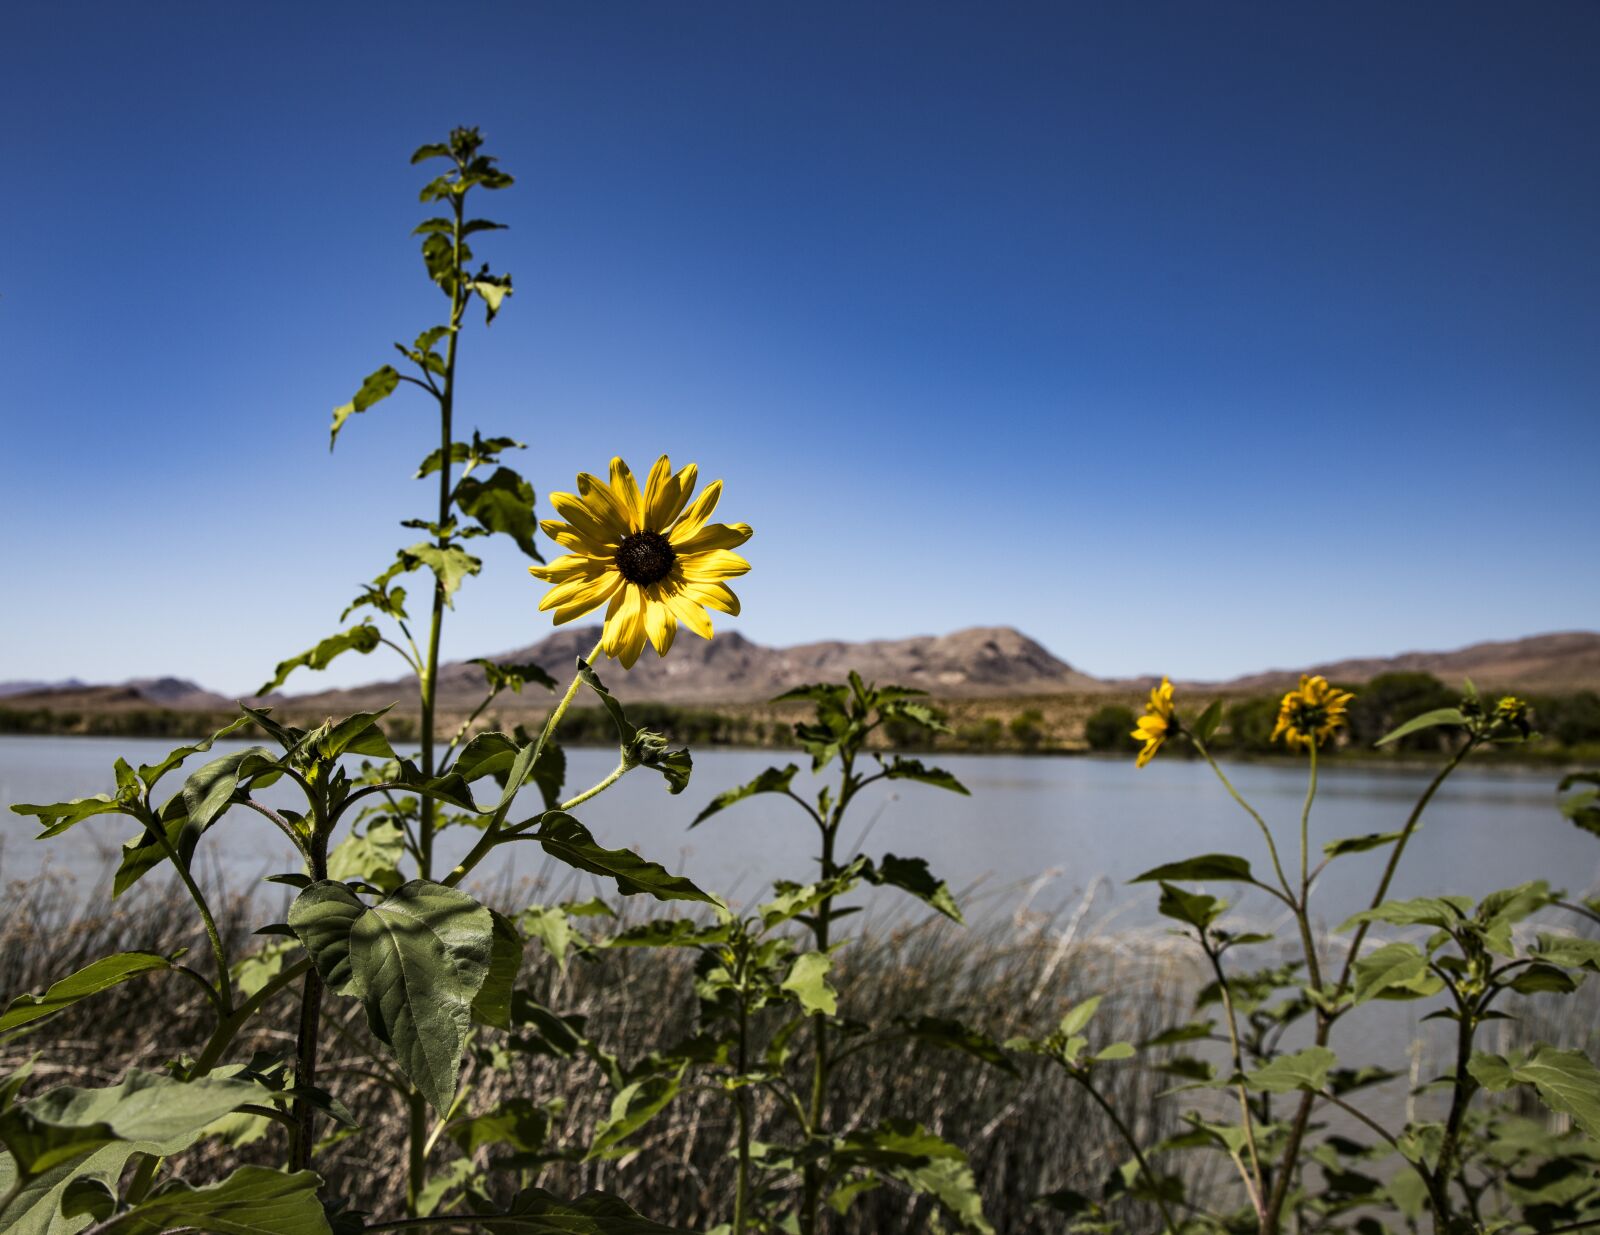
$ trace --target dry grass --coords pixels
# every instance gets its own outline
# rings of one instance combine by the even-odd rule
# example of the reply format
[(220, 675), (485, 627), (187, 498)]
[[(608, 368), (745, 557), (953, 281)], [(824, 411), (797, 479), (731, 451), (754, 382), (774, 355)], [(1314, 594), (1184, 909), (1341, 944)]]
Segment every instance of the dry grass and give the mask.
[[(1093, 993), (1112, 992), (1101, 1017), (1106, 1031), (1135, 1038), (1180, 1018), (1192, 995), (1192, 972), (1159, 936), (1131, 944), (1085, 933), (1079, 921), (989, 915), (990, 926), (964, 930), (941, 919), (867, 922), (840, 960), (841, 1013), (882, 1025), (923, 1013), (960, 1016), (997, 1037), (1051, 1028), (1067, 1005)], [(840, 1069), (832, 1119), (841, 1131), (893, 1115), (915, 1119), (968, 1150), (995, 1227), (1015, 1235), (1060, 1230), (1063, 1220), (1032, 1205), (1033, 1197), (1065, 1187), (1095, 1194), (1124, 1155), (1109, 1126), (1087, 1099), (1042, 1065), (1025, 1064), (1021, 1081), (969, 1058), (901, 1043), (853, 1055)], [(727, 1219), (732, 1191), (733, 1116), (725, 1093), (708, 1087), (683, 1096), (620, 1161), (575, 1162), (609, 1108), (612, 1093), (593, 1063), (519, 1053), (507, 1073), (466, 1064), (473, 1111), (511, 1095), (565, 1100), (552, 1147), (569, 1155), (523, 1178), (567, 1194), (598, 1186), (618, 1193), (655, 1218), (698, 1229)], [(158, 886), (132, 895), (110, 910), (78, 911), (83, 890), (46, 878), (7, 889), (0, 938), (0, 999), (36, 989), (110, 951), (135, 948), (206, 955), (183, 902)], [(0, 1066), (8, 1069), (38, 1050), (35, 1083), (110, 1084), (129, 1066), (153, 1068), (197, 1050), (211, 1027), (208, 1010), (194, 985), (172, 978), (128, 983), (49, 1022), (45, 1031), (0, 1048)], [(575, 959), (564, 973), (536, 947), (530, 947), (522, 981), (534, 997), (559, 1011), (587, 1016), (588, 1033), (627, 1062), (694, 1031), (691, 952), (626, 950)], [(360, 1009), (343, 1002), (331, 1008), (322, 1078), (351, 1106), (364, 1132), (331, 1145), (318, 1159), (331, 1195), (347, 1197), (358, 1208), (387, 1215), (400, 1213), (406, 1162), (404, 1105), (375, 1077)], [(888, 1186), (858, 1200), (839, 1232), (923, 1232), (930, 1229), (930, 1203)], [(1108, 1075), (1118, 1109), (1132, 1113), (1145, 1144), (1171, 1130), (1170, 1104), (1155, 1102), (1160, 1078), (1123, 1067)], [(284, 1150), (275, 1133), (239, 1150), (206, 1143), (178, 1165), (191, 1178), (215, 1177), (230, 1157), (275, 1164)], [(281, 998), (233, 1054), (292, 1050), (292, 998)], [(237, 897), (218, 897), (220, 923), (234, 948), (248, 949), (263, 908)], [(780, 1111), (767, 1103), (758, 1109), (758, 1139), (782, 1140), (791, 1134)], [(436, 1171), (457, 1153), (443, 1138), (430, 1161)], [(492, 897), (506, 906), (528, 902), (502, 887)]]

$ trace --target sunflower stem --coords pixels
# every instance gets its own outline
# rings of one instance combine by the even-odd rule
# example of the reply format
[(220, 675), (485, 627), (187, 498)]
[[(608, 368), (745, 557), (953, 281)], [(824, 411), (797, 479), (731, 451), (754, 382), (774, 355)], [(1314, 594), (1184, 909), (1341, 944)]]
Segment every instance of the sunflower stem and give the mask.
[[(492, 824), (469, 852), (442, 882), (446, 886), (455, 887), (501, 841), (521, 830), (522, 824), (509, 829)], [(546, 721), (535, 744), (535, 752), (529, 768), (536, 767), (545, 748), (582, 684), (582, 674), (579, 670), (574, 675), (565, 693)], [(603, 636), (596, 643), (582, 663), (589, 666), (602, 651)], [(574, 800), (574, 804), (593, 795), (609, 785), (619, 774), (614, 774), (598, 787)], [(537, 817), (527, 823), (537, 822)]]

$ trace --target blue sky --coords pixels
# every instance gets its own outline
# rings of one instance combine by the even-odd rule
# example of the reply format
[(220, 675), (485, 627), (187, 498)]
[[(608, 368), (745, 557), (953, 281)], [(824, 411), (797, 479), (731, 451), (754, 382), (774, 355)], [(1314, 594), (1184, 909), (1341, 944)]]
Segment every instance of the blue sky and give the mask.
[[(390, 350), (439, 317), (408, 229), (424, 216), (408, 152), (459, 123), (478, 124), (518, 186), (487, 201), (509, 225), (479, 249), (518, 289), (499, 321), (463, 340), (462, 422), (531, 443), (516, 462), (543, 495), (620, 452), (641, 469), (662, 449), (727, 481), (723, 515), (755, 525), (738, 630), (765, 643), (937, 633), (975, 624), (1015, 624), (1090, 673), (1202, 676), (1598, 624), (1593, 448), (1600, 381), (1600, 164), (1591, 156), (1600, 85), (1600, 8), (1592, 5), (460, 4), (221, 5), (16, 4), (0, 52), (0, 355), (0, 474), (11, 515), (0, 678), (179, 674), (235, 691), (330, 630), (357, 583), (383, 566), (430, 494), (410, 473), (434, 442), (426, 401), (397, 397), (350, 425), (334, 456), (325, 449), (328, 414)], [(508, 546), (463, 590), (445, 652), (466, 657), (525, 645), (548, 632), (535, 587)], [(308, 688), (387, 676), (395, 666), (350, 658)]]

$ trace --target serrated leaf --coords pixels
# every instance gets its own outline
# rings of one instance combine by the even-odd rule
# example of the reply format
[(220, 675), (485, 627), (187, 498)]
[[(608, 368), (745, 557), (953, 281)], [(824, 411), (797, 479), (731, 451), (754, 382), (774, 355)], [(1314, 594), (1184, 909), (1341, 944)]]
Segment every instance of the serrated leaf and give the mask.
[(333, 413), (330, 435), (330, 452), (334, 446), (341, 428), (349, 416), (362, 412), (391, 395), (398, 386), (400, 378), (398, 371), (389, 365), (385, 365), (366, 377), (351, 401), (336, 408)]
[(1247, 1074), (1247, 1082), (1250, 1088), (1267, 1092), (1287, 1092), (1299, 1089), (1321, 1090), (1326, 1083), (1329, 1070), (1337, 1064), (1336, 1054), (1325, 1047), (1312, 1046), (1290, 1054), (1280, 1056), (1258, 1069)]
[(487, 976), (470, 1006), (474, 1021), (505, 1030), (511, 1029), (511, 1010), (513, 990), (520, 970), (524, 946), (524, 939), (515, 925), (501, 914), (491, 908), (492, 944)]
[(465, 578), (481, 572), (482, 562), (457, 545), (442, 548), (429, 542), (420, 542), (402, 551), (404, 557), (424, 566), (433, 573), (439, 586), (443, 591), (447, 605), (453, 606), (453, 597)]
[(597, 1191), (587, 1193), (571, 1202), (561, 1200), (543, 1189), (535, 1187), (523, 1190), (514, 1196), (505, 1213), (513, 1222), (498, 1220), (494, 1225), (495, 1231), (510, 1231), (517, 1235), (688, 1235), (677, 1228), (668, 1227), (644, 1218), (617, 1197)]
[(455, 1095), (461, 1054), (470, 1027), (472, 1004), (488, 975), (493, 951), (493, 921), (489, 910), (458, 890), (424, 880), (411, 880), (357, 918), (349, 931), (349, 957), (353, 988), (361, 995), (372, 1033), (393, 1048), (398, 1064), (435, 1110), (447, 1112)]
[(933, 1017), (924, 1015), (912, 1020), (900, 1017), (900, 1023), (908, 1037), (942, 1049), (961, 1052), (1015, 1075), (1019, 1074), (1016, 1066), (993, 1038), (952, 1018)]
[(1191, 893), (1166, 882), (1160, 882), (1161, 893), (1157, 911), (1163, 916), (1205, 930), (1228, 908), (1227, 902), (1206, 894)]
[(324, 639), (307, 651), (278, 663), (271, 678), (257, 690), (256, 695), (266, 695), (279, 688), (296, 668), (304, 667), (315, 670), (322, 670), (337, 657), (348, 651), (354, 651), (364, 655), (375, 649), (381, 643), (381, 633), (377, 627), (364, 623)]
[(910, 894), (953, 921), (964, 925), (964, 918), (946, 882), (933, 876), (925, 859), (919, 858), (899, 857), (891, 853), (886, 855), (876, 864), (866, 863), (861, 870), (862, 878), (877, 886), (892, 886)]
[(341, 882), (327, 880), (315, 883), (302, 891), (291, 905), (288, 914), (288, 923), (310, 956), (313, 964), (329, 989), (340, 995), (359, 994), (359, 987), (355, 987), (350, 958), (350, 935), (356, 920), (366, 912), (366, 906), (359, 897)]
[(222, 756), (204, 765), (187, 778), (182, 791), (190, 825), (204, 829), (217, 819), (230, 805), (241, 780), (262, 769), (262, 765), (277, 763), (273, 752), (263, 747), (253, 747), (246, 750)]
[(782, 989), (795, 995), (806, 1014), (836, 1015), (837, 1010), (837, 994), (825, 979), (832, 965), (831, 957), (824, 952), (806, 952), (795, 958), (789, 973), (780, 985)]
[(583, 1160), (590, 1161), (616, 1156), (617, 1147), (667, 1107), (680, 1091), (685, 1065), (680, 1065), (673, 1071), (650, 1076), (624, 1086), (614, 1097), (608, 1118), (598, 1129)]
[(54, 983), (41, 995), (23, 994), (13, 998), (0, 1018), (0, 1034), (8, 1033), (44, 1019), (82, 1000), (138, 976), (172, 969), (173, 961), (164, 955), (145, 951), (128, 951), (101, 958)]
[(1443, 981), (1429, 971), (1427, 959), (1414, 944), (1395, 942), (1380, 947), (1355, 962), (1353, 996), (1357, 1004), (1379, 997), (1415, 999), (1435, 994), (1443, 987)]
[(954, 775), (942, 768), (925, 766), (920, 760), (896, 757), (884, 766), (884, 774), (887, 779), (900, 779), (911, 780), (941, 788), (963, 795), (970, 796), (970, 792)]
[(649, 894), (659, 900), (687, 900), (720, 905), (716, 898), (702, 891), (687, 878), (672, 875), (663, 867), (628, 850), (611, 850), (600, 846), (589, 831), (575, 817), (560, 811), (549, 811), (544, 814), (537, 829), (527, 835), (552, 856), (578, 869), (612, 878), (623, 895)]
[(535, 493), (533, 486), (512, 469), (500, 467), (485, 481), (466, 475), (456, 485), (454, 500), (461, 511), (489, 532), (508, 535), (527, 558), (543, 562), (535, 541), (537, 522), (534, 511)]
[(767, 768), (752, 780), (742, 785), (719, 794), (696, 816), (689, 826), (693, 828), (711, 816), (744, 799), (763, 793), (789, 793), (794, 776), (798, 773), (798, 766), (791, 763), (782, 768)]
[(170, 1230), (192, 1228), (220, 1235), (333, 1235), (316, 1192), (322, 1179), (309, 1169), (291, 1173), (255, 1166), (242, 1166), (218, 1183), (196, 1188), (176, 1179), (100, 1228), (98, 1235), (157, 1235)]

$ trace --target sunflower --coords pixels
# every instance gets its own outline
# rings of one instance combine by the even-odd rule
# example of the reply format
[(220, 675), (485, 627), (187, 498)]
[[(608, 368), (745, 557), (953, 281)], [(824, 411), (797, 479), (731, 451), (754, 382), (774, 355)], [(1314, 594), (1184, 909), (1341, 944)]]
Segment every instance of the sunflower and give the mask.
[(1282, 737), (1290, 749), (1325, 745), (1337, 730), (1345, 726), (1347, 706), (1354, 694), (1331, 687), (1324, 677), (1301, 675), (1299, 688), (1289, 692), (1283, 697), (1271, 740), (1275, 741)]
[(609, 482), (587, 473), (577, 475), (578, 494), (551, 493), (551, 504), (563, 520), (542, 521), (543, 532), (571, 552), (547, 564), (528, 568), (535, 577), (554, 585), (540, 602), (540, 611), (555, 610), (554, 622), (561, 625), (607, 604), (600, 650), (631, 669), (647, 639), (663, 657), (673, 644), (679, 622), (707, 640), (714, 634), (707, 607), (737, 616), (740, 602), (724, 581), (748, 572), (750, 563), (730, 550), (743, 544), (753, 532), (747, 524), (707, 523), (720, 497), (722, 481), (714, 481), (691, 503), (698, 471), (693, 463), (674, 474), (665, 454), (652, 467), (643, 492), (620, 456), (611, 460)]
[(1140, 769), (1150, 762), (1168, 737), (1179, 730), (1174, 713), (1173, 687), (1167, 678), (1163, 677), (1160, 686), (1151, 690), (1146, 713), (1140, 717), (1131, 736), (1143, 742), (1144, 746), (1137, 756), (1136, 767)]

